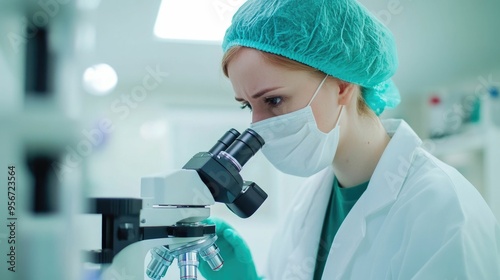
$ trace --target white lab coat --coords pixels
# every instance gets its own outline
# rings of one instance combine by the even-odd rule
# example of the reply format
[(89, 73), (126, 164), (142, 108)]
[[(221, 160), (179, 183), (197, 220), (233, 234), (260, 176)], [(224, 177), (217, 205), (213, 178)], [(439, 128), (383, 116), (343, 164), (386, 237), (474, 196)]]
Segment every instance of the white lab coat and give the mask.
[[(335, 237), (328, 256), (323, 279), (490, 279), (500, 279), (500, 228), (493, 214), (477, 190), (456, 170), (435, 158), (420, 147), (421, 140), (403, 120), (387, 120), (382, 122), (392, 138), (380, 160), (365, 192), (356, 203), (342, 224)], [(324, 244), (320, 239), (324, 216), (331, 192), (334, 175), (330, 167), (308, 179), (295, 198), (287, 218), (277, 232), (271, 245), (266, 279), (283, 280), (312, 279), (318, 247)]]

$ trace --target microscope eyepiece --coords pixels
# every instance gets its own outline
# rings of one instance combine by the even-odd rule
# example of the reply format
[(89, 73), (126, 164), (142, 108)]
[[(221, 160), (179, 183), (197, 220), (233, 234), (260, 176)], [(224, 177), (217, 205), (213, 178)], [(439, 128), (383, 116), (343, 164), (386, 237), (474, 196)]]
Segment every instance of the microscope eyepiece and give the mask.
[[(211, 193), (215, 201), (224, 203), (237, 215), (244, 218), (251, 216), (257, 210), (267, 197), (267, 194), (254, 183), (249, 181), (245, 183), (239, 173), (250, 158), (256, 154), (261, 149), (265, 143), (264, 139), (256, 132), (251, 129), (246, 129), (241, 135), (234, 129), (229, 129), (208, 152), (201, 152), (192, 157), (184, 166), (183, 169), (192, 170), (196, 171)], [(214, 259), (214, 264), (216, 268), (218, 261)]]
[(265, 143), (263, 139), (258, 133), (251, 129), (247, 129), (238, 137), (234, 141), (224, 152), (230, 155), (238, 162), (241, 167), (253, 156), (260, 150)]
[(240, 134), (237, 130), (232, 128), (223, 135), (217, 142), (209, 151), (212, 155), (217, 155), (222, 151), (226, 150), (237, 138)]

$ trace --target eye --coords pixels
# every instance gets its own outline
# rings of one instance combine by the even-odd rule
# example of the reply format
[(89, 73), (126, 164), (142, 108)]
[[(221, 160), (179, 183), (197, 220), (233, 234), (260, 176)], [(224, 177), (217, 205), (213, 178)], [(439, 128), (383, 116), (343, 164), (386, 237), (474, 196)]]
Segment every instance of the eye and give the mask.
[(248, 102), (243, 102), (245, 103), (242, 103), (240, 107), (241, 109), (245, 109), (247, 108), (251, 111), (252, 111), (252, 107), (251, 106)]
[(280, 105), (282, 103), (283, 99), (282, 97), (269, 97), (265, 99), (265, 103), (271, 106), (272, 107), (276, 107)]

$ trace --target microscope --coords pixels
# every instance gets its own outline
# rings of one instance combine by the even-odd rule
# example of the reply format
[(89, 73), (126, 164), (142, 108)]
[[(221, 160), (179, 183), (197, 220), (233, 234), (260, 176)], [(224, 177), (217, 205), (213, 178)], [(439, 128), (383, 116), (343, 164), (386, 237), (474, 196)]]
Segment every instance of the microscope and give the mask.
[[(267, 198), (267, 194), (254, 182), (243, 180), (240, 174), (241, 169), (250, 158), (258, 152), (265, 142), (255, 131), (248, 129), (241, 134), (236, 129), (229, 129), (208, 152), (197, 153), (179, 170), (141, 178), (141, 198), (94, 198), (90, 200), (89, 213), (102, 214), (102, 249), (88, 252), (90, 256), (89, 262), (103, 265), (101, 279), (109, 280), (114, 279), (144, 279), (146, 274), (149, 279), (158, 280), (163, 278), (172, 262), (176, 259), (180, 270), (180, 279), (191, 280), (197, 279), (197, 272), (200, 259), (208, 264), (212, 270), (216, 271), (222, 268), (224, 262), (216, 243), (217, 238), (215, 225), (203, 222), (210, 214), (210, 206), (218, 202), (223, 203), (235, 214), (242, 218), (250, 217)], [(145, 265), (145, 256), (149, 252), (151, 256), (149, 264)]]

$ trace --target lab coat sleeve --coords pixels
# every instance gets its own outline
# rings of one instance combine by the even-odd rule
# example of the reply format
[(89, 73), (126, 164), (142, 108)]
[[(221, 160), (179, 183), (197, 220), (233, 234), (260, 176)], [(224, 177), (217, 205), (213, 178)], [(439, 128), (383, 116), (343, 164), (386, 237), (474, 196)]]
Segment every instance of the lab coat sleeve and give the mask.
[(438, 175), (429, 180), (425, 177), (420, 185), (425, 187), (412, 194), (412, 198), (406, 201), (399, 209), (408, 219), (405, 230), (405, 237), (402, 241), (401, 248), (391, 262), (392, 279), (500, 279), (500, 231), (497, 223), (485, 203), (472, 185), (464, 179), (456, 180), (460, 176), (450, 177)]
[[(417, 273), (412, 279), (500, 279), (498, 256), (498, 251), (495, 256), (494, 250), (484, 250), (484, 246), (488, 246), (488, 244), (484, 244), (476, 248), (477, 240), (471, 240), (472, 236), (468, 236), (462, 231), (457, 231), (454, 235), (439, 248), (434, 253), (422, 266)], [(494, 247), (496, 244), (489, 244)]]

